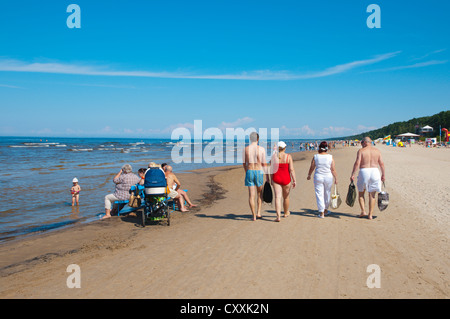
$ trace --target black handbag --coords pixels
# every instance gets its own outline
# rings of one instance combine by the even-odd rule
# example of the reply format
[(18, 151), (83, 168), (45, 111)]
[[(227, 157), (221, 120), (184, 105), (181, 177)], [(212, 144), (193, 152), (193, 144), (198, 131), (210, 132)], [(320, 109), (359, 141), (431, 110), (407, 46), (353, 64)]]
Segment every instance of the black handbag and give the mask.
[(263, 192), (263, 201), (267, 203), (272, 203), (273, 198), (273, 194), (271, 186), (269, 182), (267, 180), (264, 185)]
[(350, 207), (354, 207), (353, 206), (355, 202), (356, 196), (356, 188), (353, 182), (352, 180), (348, 188), (348, 191), (346, 199), (346, 204), (350, 206)]

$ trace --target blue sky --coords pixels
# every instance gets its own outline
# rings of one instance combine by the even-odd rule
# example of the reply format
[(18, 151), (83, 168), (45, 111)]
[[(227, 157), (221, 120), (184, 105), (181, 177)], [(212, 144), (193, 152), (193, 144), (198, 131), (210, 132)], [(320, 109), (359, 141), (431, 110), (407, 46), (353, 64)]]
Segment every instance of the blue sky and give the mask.
[[(192, 127), (194, 120), (203, 120), (203, 127), (280, 128), (280, 138), (320, 138), (350, 135), (381, 127), (390, 123), (433, 114), (449, 109), (450, 87), (450, 35), (450, 1), (343, 0), (339, 1), (110, 1), (19, 1), (2, 1), (0, 9), (0, 135), (80, 137), (169, 137), (175, 127)], [(378, 4), (381, 10), (381, 29), (368, 29), (366, 7), (372, 3)], [(73, 2), (81, 8), (81, 29), (67, 28), (67, 6)]]

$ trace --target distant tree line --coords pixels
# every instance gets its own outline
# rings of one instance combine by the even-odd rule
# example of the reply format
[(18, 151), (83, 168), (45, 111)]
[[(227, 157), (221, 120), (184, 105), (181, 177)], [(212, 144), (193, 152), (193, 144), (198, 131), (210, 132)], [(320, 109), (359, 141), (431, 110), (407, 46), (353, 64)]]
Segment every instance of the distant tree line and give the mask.
[(381, 128), (356, 135), (344, 137), (336, 138), (332, 139), (340, 139), (344, 140), (357, 139), (359, 140), (367, 136), (369, 136), (372, 140), (390, 135), (393, 139), (396, 135), (409, 132), (411, 133), (420, 134), (420, 129), (425, 126), (428, 125), (433, 128), (433, 132), (426, 137), (439, 137), (439, 128), (446, 128), (450, 131), (450, 111), (443, 111), (439, 113), (431, 116), (410, 119), (410, 120), (403, 122), (396, 122)]

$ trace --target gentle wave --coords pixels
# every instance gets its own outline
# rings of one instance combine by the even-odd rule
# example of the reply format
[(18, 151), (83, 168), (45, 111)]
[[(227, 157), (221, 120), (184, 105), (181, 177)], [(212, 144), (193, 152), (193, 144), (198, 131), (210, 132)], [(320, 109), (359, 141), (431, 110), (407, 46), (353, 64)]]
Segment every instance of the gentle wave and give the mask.
[(89, 149), (67, 149), (68, 151), (72, 151), (76, 152), (81, 151), (93, 151), (93, 149), (91, 148), (87, 148)]

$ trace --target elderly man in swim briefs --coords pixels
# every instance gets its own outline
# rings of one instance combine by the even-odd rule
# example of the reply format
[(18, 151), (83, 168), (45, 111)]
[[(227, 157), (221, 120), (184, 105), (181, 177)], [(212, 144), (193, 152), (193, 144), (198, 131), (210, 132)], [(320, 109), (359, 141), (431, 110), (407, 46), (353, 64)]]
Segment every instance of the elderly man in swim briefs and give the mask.
[[(353, 169), (350, 180), (354, 182), (354, 176), (358, 168), (360, 169), (358, 174), (357, 185), (359, 196), (358, 200), (361, 210), (359, 217), (368, 217), (368, 219), (372, 219), (375, 205), (375, 197), (376, 193), (381, 191), (381, 182), (385, 182), (385, 170), (384, 163), (381, 156), (381, 152), (379, 150), (372, 146), (372, 142), (369, 137), (365, 137), (361, 142), (362, 148), (357, 153), (357, 157), (353, 167)], [(366, 189), (369, 194), (369, 214), (365, 214), (365, 201), (364, 196)], [(378, 166), (381, 170), (381, 177), (379, 172)]]
[[(266, 167), (266, 153), (264, 148), (258, 145), (259, 139), (259, 135), (255, 132), (250, 133), (250, 144), (244, 150), (244, 158), (243, 165), (245, 172), (245, 186), (247, 186), (249, 191), (249, 204), (253, 217), (253, 222), (258, 218), (262, 218), (261, 213), (263, 184), (264, 180), (264, 170)], [(257, 200), (257, 206), (255, 212), (255, 196)]]

